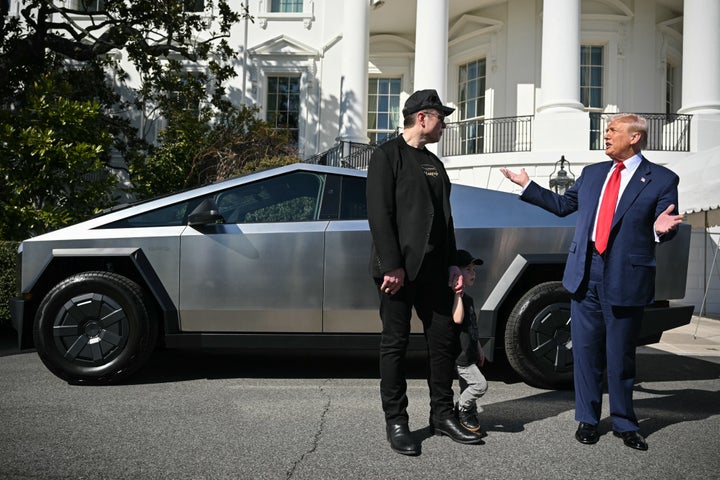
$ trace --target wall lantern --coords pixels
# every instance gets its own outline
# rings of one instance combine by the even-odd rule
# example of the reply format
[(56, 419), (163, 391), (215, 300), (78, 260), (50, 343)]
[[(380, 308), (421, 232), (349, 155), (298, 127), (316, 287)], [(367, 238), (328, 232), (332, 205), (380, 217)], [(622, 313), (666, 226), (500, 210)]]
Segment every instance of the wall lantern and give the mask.
[[(570, 170), (570, 162), (565, 159), (564, 155), (562, 155), (560, 160), (555, 163), (555, 168), (551, 174), (549, 183), (550, 189), (561, 195), (565, 193), (575, 182), (575, 175)], [(568, 168), (568, 172), (563, 168), (567, 162)]]

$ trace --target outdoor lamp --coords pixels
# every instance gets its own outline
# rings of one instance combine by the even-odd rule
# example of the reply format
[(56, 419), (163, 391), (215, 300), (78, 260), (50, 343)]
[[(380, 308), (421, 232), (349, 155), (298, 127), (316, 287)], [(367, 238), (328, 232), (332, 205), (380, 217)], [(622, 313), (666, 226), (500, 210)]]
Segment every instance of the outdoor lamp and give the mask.
[[(562, 155), (560, 160), (555, 163), (555, 168), (551, 174), (549, 184), (550, 188), (560, 195), (564, 194), (575, 182), (575, 175), (570, 170), (570, 162), (565, 159), (564, 155)], [(566, 162), (568, 166), (568, 172), (563, 168)], [(557, 169), (559, 164), (559, 170)]]

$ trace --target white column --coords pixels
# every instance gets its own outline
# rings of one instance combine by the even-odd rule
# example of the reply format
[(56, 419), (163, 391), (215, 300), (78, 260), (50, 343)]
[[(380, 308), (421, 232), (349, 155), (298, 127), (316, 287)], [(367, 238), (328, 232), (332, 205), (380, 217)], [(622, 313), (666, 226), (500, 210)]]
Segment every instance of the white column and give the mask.
[(541, 62), (541, 89), (533, 127), (533, 151), (554, 152), (548, 154), (549, 162), (559, 160), (561, 155), (565, 155), (572, 162), (576, 160), (570, 152), (577, 151), (586, 151), (589, 146), (589, 115), (580, 101), (580, 0), (543, 0)]
[(720, 0), (685, 0), (683, 16), (683, 55), (682, 78), (682, 107), (680, 113), (696, 114), (701, 113), (720, 114)]
[(341, 87), (340, 118), (340, 130), (337, 140), (361, 143), (368, 143), (366, 115), (369, 49), (369, 0), (344, 0), (343, 39), (343, 49)]
[(414, 83), (413, 90), (436, 89), (441, 99), (445, 105), (447, 100), (448, 37), (449, 0), (417, 0)]
[[(417, 8), (415, 42), (415, 62), (413, 91), (428, 89), (435, 89), (444, 105), (448, 103), (447, 95), (448, 37), (449, 0), (417, 0)], [(440, 143), (426, 145), (428, 149), (442, 158)]]
[(541, 82), (541, 100), (537, 109), (538, 113), (550, 110), (559, 111), (570, 111), (583, 110), (583, 105), (579, 102), (580, 79), (580, 0), (544, 0), (543, 9)]

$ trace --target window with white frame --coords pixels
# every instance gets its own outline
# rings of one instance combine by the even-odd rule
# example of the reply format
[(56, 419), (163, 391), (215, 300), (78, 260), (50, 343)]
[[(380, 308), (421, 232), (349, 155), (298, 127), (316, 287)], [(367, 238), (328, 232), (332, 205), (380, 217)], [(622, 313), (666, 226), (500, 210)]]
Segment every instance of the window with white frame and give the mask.
[(187, 12), (203, 12), (205, 9), (205, 0), (184, 0), (184, 10)]
[(270, 12), (277, 13), (303, 13), (303, 0), (271, 0), (270, 7)]
[[(589, 112), (602, 112), (604, 108), (603, 97), (604, 57), (604, 47), (593, 45), (582, 45), (580, 51), (580, 101), (585, 106), (585, 110)], [(590, 114), (590, 137), (591, 149), (601, 149), (604, 136), (603, 125), (600, 115)]]
[(458, 109), (460, 124), (459, 123), (460, 154), (482, 153), (483, 149), (485, 132), (484, 124), (486, 80), (486, 59), (482, 58), (459, 66), (458, 89)]
[(402, 121), (400, 111), (401, 78), (369, 78), (368, 91), (368, 135), (371, 143), (380, 143), (396, 132)]
[(580, 55), (580, 102), (589, 110), (602, 110), (603, 106), (603, 96), (604, 46), (592, 46), (582, 45)]
[(275, 75), (267, 77), (266, 119), (274, 129), (287, 129), (297, 145), (299, 138), (300, 102), (300, 75)]
[(105, 11), (105, 0), (74, 0), (67, 5), (72, 9), (87, 12), (101, 12)]

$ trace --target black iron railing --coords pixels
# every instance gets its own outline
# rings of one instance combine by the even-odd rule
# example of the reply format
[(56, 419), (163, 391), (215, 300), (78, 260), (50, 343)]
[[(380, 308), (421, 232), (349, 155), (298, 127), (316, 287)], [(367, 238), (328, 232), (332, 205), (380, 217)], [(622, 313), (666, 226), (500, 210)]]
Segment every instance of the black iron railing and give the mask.
[(522, 152), (531, 151), (532, 125), (533, 116), (519, 116), (488, 119), (473, 119), (448, 124), (445, 129), (441, 141), (443, 156), (454, 156), (487, 153)]
[(393, 133), (384, 138), (383, 141), (377, 144), (365, 144), (353, 142), (340, 142), (327, 151), (315, 155), (302, 162), (307, 163), (359, 169), (366, 169), (373, 151), (379, 145), (400, 135), (399, 129)]
[[(690, 151), (690, 129), (691, 115), (679, 114), (637, 113), (648, 120), (648, 144), (645, 150), (680, 152)], [(608, 122), (608, 118), (615, 114), (590, 112), (590, 150), (604, 150), (604, 133)]]
[[(443, 157), (476, 154), (516, 152), (530, 152), (532, 147), (532, 128), (533, 116), (519, 116), (488, 119), (476, 119), (446, 124), (441, 141)], [(645, 150), (666, 151), (690, 151), (690, 127), (691, 115), (681, 114), (654, 114), (641, 113), (648, 120), (648, 145)], [(373, 151), (378, 144), (366, 144), (351, 142), (340, 142), (330, 149), (303, 161), (309, 163), (360, 169), (366, 169)], [(604, 134), (608, 118), (615, 114), (590, 112), (590, 150), (604, 150)], [(383, 142), (394, 138), (401, 133), (398, 129), (395, 133), (385, 138)]]

